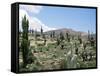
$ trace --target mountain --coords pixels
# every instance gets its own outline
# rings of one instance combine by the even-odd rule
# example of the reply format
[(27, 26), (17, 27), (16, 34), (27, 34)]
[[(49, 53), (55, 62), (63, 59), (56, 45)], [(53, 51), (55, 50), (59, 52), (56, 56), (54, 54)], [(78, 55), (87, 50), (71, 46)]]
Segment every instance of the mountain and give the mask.
[(88, 35), (86, 32), (76, 31), (72, 29), (62, 28), (61, 29), (51, 30), (43, 33), (48, 34), (50, 34), (54, 31), (56, 35), (60, 34), (62, 31), (63, 34), (70, 33), (72, 35), (80, 35), (81, 33), (81, 36), (85, 36)]
[(42, 28), (44, 33), (47, 34), (51, 34), (52, 31), (55, 31), (55, 34), (59, 34), (61, 31), (63, 34), (67, 34), (65, 33), (67, 32), (73, 35), (79, 35), (81, 33), (82, 36), (87, 35), (87, 33), (73, 30), (74, 29), (63, 28), (59, 29), (57, 28), (53, 28), (46, 25), (40, 20), (38, 18), (34, 17), (30, 17), (26, 11), (21, 9), (20, 9), (19, 13), (20, 12), (19, 16), (20, 14), (19, 18), (20, 16), (19, 21), (19, 30), (22, 31), (22, 25), (21, 27), (22, 21), (23, 16), (24, 17), (25, 14), (26, 16), (29, 21), (29, 30), (33, 30), (39, 32), (41, 31), (41, 27)]

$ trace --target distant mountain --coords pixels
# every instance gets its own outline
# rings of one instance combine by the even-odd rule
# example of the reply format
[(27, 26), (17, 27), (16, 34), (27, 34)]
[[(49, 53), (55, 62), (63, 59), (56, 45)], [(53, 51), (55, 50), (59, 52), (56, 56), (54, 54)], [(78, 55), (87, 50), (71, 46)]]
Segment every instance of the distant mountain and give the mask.
[(85, 32), (77, 31), (70, 29), (64, 28), (60, 28), (62, 29), (52, 30), (51, 30), (43, 33), (48, 34), (50, 34), (54, 31), (56, 35), (60, 34), (61, 31), (63, 34), (70, 33), (72, 35), (80, 35), (80, 33), (82, 37), (83, 36), (89, 35)]
[(34, 17), (31, 18), (27, 13), (28, 12), (23, 11), (25, 10), (20, 10), (20, 16), (19, 21), (20, 19), (19, 24), (19, 30), (22, 31), (22, 25), (21, 27), (22, 22), (22, 18), (25, 14), (26, 16), (29, 21), (29, 30), (33, 30), (38, 32), (39, 34), (41, 30), (42, 27), (44, 33), (47, 34), (51, 34), (52, 31), (55, 31), (55, 34), (60, 34), (61, 31), (63, 34), (66, 34), (67, 32), (73, 35), (77, 35), (81, 33), (81, 35), (87, 35), (87, 33), (73, 30), (74, 29), (62, 28), (61, 29), (50, 27), (46, 25), (40, 20), (38, 18)]
[(76, 35), (81, 33), (81, 35), (87, 35), (87, 33), (78, 31), (75, 31), (71, 29), (63, 28), (59, 29), (57, 28), (49, 27), (49, 26), (44, 24), (42, 21), (35, 17), (30, 17), (27, 12), (21, 9), (19, 12), (20, 12), (19, 16), (20, 14), (19, 18), (20, 16), (19, 21), (19, 30), (22, 31), (22, 25), (21, 27), (22, 21), (22, 16), (23, 18), (25, 14), (26, 16), (29, 21), (29, 30), (33, 30), (38, 32), (38, 34), (41, 30), (42, 27), (44, 33), (47, 34), (49, 34), (53, 31), (55, 31), (56, 34), (59, 34), (61, 31), (63, 34), (67, 34), (65, 33), (67, 32), (71, 34)]

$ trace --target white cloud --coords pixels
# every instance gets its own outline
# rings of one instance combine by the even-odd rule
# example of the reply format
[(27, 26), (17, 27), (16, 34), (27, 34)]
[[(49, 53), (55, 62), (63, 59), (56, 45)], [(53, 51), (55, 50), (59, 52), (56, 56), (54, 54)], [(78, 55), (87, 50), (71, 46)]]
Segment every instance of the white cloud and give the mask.
[(34, 14), (38, 14), (42, 8), (42, 6), (30, 5), (20, 5), (20, 9), (24, 9), (26, 11)]
[(22, 31), (22, 25), (21, 27), (22, 22), (21, 24), (22, 20), (22, 16), (23, 18), (25, 14), (26, 16), (26, 17), (29, 21), (29, 29), (33, 29), (39, 31), (40, 31), (42, 25), (42, 27), (44, 32), (52, 30), (55, 30), (55, 28), (52, 28), (47, 26), (38, 19), (39, 18), (34, 17), (30, 17), (27, 12), (23, 9), (20, 9), (19, 12), (19, 30)]
[(22, 20), (23, 16), (24, 17), (25, 14), (26, 16), (26, 17), (29, 21), (30, 18), (28, 14), (25, 10), (21, 9), (19, 11), (19, 30), (22, 31), (22, 25), (21, 27), (22, 22), (21, 24)]
[(41, 27), (41, 25), (44, 32), (51, 30), (55, 30), (55, 28), (53, 28), (49, 27), (44, 24), (38, 19), (35, 17), (34, 17), (30, 19), (30, 24), (29, 29), (35, 29), (33, 30), (37, 29), (35, 30), (40, 31)]

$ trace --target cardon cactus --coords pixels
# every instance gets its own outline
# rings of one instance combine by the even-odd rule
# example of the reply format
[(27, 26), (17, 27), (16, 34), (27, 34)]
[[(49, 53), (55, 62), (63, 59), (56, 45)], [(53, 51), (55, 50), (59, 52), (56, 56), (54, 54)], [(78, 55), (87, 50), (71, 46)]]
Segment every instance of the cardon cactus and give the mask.
[[(31, 58), (28, 58), (29, 57), (28, 55), (30, 51), (29, 46), (30, 46), (30, 43), (28, 39), (28, 27), (29, 27), (29, 21), (26, 19), (26, 14), (22, 20), (22, 29), (23, 29), (23, 32), (22, 32), (22, 42), (21, 42), (22, 54), (23, 54), (23, 67), (26, 67), (27, 64), (28, 64), (28, 62), (32, 62), (30, 60), (33, 60)], [(31, 55), (32, 55), (32, 54)], [(29, 60), (30, 59), (30, 60)]]
[(71, 68), (77, 68), (77, 55), (75, 54), (74, 53), (71, 59)]
[(77, 68), (77, 55), (72, 53), (71, 52), (70, 50), (67, 55), (67, 67), (68, 69), (73, 68)]
[(67, 67), (67, 68), (71, 68), (71, 61), (72, 55), (70, 50), (67, 55), (67, 65), (66, 63)]

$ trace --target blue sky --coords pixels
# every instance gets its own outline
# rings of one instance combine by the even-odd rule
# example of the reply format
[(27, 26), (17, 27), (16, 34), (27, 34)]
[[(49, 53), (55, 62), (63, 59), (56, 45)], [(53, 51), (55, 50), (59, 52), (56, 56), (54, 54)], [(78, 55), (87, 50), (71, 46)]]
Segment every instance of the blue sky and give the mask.
[(33, 14), (32, 12), (28, 12), (28, 13), (31, 17), (35, 17), (37, 18), (47, 26), (55, 28), (68, 28), (78, 31), (88, 32), (89, 29), (91, 31), (89, 32), (94, 32), (95, 34), (96, 22), (96, 9), (79, 8), (63, 7), (57, 7), (47, 6), (45, 7), (46, 6), (42, 7), (42, 8), (38, 14)]

